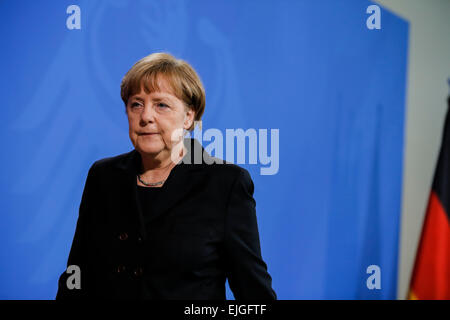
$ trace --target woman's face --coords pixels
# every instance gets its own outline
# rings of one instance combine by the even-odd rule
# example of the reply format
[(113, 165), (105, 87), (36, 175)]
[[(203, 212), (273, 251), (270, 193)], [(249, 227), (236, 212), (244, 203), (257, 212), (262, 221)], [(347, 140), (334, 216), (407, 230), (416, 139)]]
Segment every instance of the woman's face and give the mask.
[(172, 149), (183, 137), (184, 129), (188, 129), (193, 122), (194, 116), (194, 111), (186, 107), (183, 101), (182, 101), (172, 94), (166, 82), (162, 77), (158, 77), (158, 83), (160, 90), (147, 94), (142, 87), (140, 92), (130, 97), (127, 104), (127, 113), (129, 125), (129, 135), (132, 142), (137, 151), (141, 153), (150, 155), (154, 157), (158, 156), (162, 158), (170, 157), (170, 153)]

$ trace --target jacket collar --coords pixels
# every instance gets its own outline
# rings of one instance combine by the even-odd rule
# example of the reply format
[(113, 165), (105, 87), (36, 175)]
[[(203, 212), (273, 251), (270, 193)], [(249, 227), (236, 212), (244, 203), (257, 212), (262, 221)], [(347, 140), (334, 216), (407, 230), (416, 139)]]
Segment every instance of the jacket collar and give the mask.
[(117, 163), (116, 167), (125, 173), (125, 181), (124, 192), (129, 194), (131, 200), (130, 209), (137, 214), (140, 224), (140, 230), (142, 237), (147, 238), (145, 225), (159, 217), (185, 198), (194, 187), (202, 183), (205, 170), (201, 170), (205, 164), (204, 160), (210, 156), (196, 139), (189, 138), (185, 138), (184, 142), (187, 152), (180, 162), (173, 168), (165, 182), (161, 188), (163, 188), (162, 197), (155, 199), (153, 206), (154, 214), (149, 218), (144, 218), (137, 193), (137, 187), (136, 176), (139, 172), (141, 167), (141, 154), (135, 149), (128, 153)]

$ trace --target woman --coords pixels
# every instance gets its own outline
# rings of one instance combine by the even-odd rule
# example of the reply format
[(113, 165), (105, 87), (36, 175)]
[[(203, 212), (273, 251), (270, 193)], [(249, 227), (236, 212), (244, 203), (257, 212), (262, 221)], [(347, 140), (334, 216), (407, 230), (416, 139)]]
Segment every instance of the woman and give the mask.
[(154, 53), (140, 60), (126, 73), (121, 85), (121, 97), (124, 102), (129, 125), (129, 135), (135, 149), (128, 153), (96, 161), (89, 170), (80, 206), (76, 229), (67, 265), (79, 266), (81, 288), (66, 285), (73, 280), (71, 272), (64, 272), (59, 279), (57, 299), (92, 297), (150, 299), (225, 299), (225, 283), (226, 277), (236, 299), (276, 299), (276, 294), (271, 286), (271, 279), (261, 255), (253, 192), (255, 187), (247, 170), (209, 155), (196, 139), (184, 138), (187, 131), (193, 131), (195, 121), (200, 121), (205, 107), (205, 93), (200, 79), (190, 65), (165, 53)]

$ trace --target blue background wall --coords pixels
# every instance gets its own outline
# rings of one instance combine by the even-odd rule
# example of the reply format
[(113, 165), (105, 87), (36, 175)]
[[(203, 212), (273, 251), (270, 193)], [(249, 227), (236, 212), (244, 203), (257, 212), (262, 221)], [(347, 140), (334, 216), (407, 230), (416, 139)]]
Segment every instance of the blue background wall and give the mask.
[[(1, 135), (3, 151), (0, 161), (1, 182), (0, 249), (0, 299), (53, 299), (56, 293), (58, 277), (64, 270), (75, 227), (81, 195), (89, 166), (96, 160), (131, 150), (126, 117), (119, 90), (121, 78), (135, 61), (155, 51), (168, 51), (192, 64), (203, 80), (208, 98), (202, 128), (280, 129), (280, 167), (277, 175), (260, 176), (260, 165), (241, 165), (250, 171), (254, 182), (263, 259), (267, 262), (279, 299), (394, 299), (396, 294), (398, 241), (401, 192), (408, 23), (382, 8), (380, 30), (368, 30), (366, 9), (372, 2), (360, 0), (294, 1), (11, 1), (0, 2), (2, 120)], [(81, 30), (68, 30), (66, 7), (75, 3), (81, 7)], [(381, 290), (368, 290), (366, 267), (373, 264), (381, 267)]]

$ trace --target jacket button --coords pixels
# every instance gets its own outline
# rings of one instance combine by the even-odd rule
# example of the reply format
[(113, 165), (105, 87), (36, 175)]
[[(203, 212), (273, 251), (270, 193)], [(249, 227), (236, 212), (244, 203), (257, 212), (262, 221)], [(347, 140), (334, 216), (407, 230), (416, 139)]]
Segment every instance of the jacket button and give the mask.
[(125, 271), (126, 270), (125, 266), (121, 265), (119, 265), (116, 270), (118, 272), (116, 273), (121, 273)]
[(119, 236), (119, 239), (122, 240), (126, 240), (128, 238), (128, 234), (126, 232), (122, 232)]
[(134, 275), (138, 277), (142, 276), (143, 272), (143, 271), (142, 267), (136, 267), (134, 271)]
[(137, 239), (138, 243), (142, 243), (142, 239), (141, 236), (137, 236), (139, 237)]

